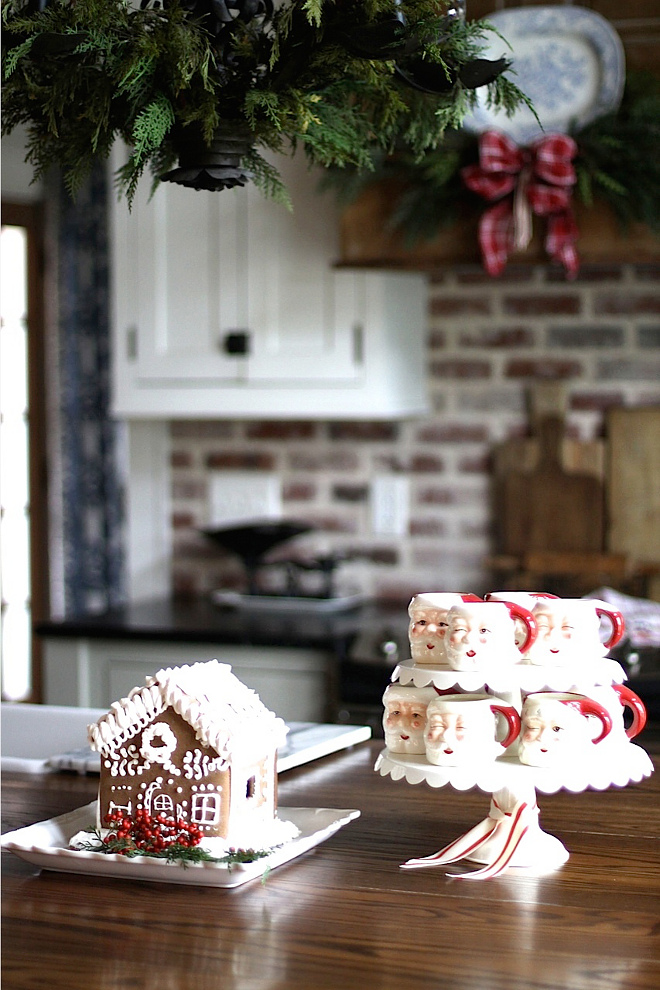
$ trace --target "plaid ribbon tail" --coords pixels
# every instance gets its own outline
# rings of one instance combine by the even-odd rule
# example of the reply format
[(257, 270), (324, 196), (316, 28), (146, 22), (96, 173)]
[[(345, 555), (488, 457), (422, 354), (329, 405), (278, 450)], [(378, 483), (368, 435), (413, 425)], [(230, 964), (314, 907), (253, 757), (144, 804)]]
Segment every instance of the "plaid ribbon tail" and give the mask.
[(548, 219), (548, 225), (545, 248), (549, 256), (563, 265), (569, 278), (575, 278), (579, 271), (579, 259), (576, 246), (578, 231), (571, 209), (567, 209), (563, 212), (551, 215)]
[(506, 265), (509, 254), (513, 247), (513, 204), (509, 199), (495, 205), (484, 211), (479, 222), (479, 242), (485, 268), (489, 275), (494, 276), (500, 275)]

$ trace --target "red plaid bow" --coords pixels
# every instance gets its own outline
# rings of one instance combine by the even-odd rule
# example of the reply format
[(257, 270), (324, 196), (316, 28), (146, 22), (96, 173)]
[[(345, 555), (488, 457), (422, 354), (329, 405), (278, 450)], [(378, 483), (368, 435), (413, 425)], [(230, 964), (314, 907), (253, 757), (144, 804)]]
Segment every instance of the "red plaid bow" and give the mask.
[[(570, 207), (571, 193), (576, 177), (572, 162), (578, 148), (572, 138), (559, 134), (545, 137), (528, 148), (520, 148), (502, 132), (488, 131), (481, 136), (479, 147), (480, 164), (462, 168), (462, 178), (467, 187), (495, 204), (484, 212), (479, 223), (479, 240), (486, 269), (490, 275), (499, 275), (505, 267), (510, 251), (523, 249), (528, 245), (532, 230), (532, 213), (549, 218), (545, 248), (550, 257), (562, 263), (571, 278), (577, 274), (579, 264), (575, 244), (579, 232)], [(502, 199), (512, 193), (513, 197)]]

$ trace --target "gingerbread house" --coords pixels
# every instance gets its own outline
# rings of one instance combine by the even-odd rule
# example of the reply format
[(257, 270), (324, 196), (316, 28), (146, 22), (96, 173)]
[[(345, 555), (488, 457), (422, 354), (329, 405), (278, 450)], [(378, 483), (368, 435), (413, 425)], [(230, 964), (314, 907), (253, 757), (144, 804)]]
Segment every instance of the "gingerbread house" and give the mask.
[(154, 816), (160, 813), (197, 824), (205, 837), (239, 845), (268, 844), (276, 818), (277, 795), (276, 750), (284, 743), (287, 729), (283, 721), (265, 707), (255, 692), (249, 689), (233, 674), (229, 665), (213, 661), (160, 670), (146, 681), (145, 687), (136, 687), (88, 730), (91, 747), (100, 753), (101, 763), (98, 810), (99, 826), (113, 809), (120, 809), (131, 816), (140, 808)]

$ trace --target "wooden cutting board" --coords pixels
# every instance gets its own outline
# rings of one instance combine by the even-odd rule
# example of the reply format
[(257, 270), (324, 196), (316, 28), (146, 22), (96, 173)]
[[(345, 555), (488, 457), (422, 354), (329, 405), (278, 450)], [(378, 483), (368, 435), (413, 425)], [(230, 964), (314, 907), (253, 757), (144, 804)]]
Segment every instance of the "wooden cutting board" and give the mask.
[(538, 421), (535, 440), (538, 453), (535, 465), (527, 470), (525, 464), (511, 462), (504, 468), (505, 457), (496, 458), (495, 485), (495, 514), (499, 553), (517, 555), (536, 550), (567, 551), (601, 551), (604, 547), (605, 514), (604, 509), (604, 486), (593, 470), (567, 470), (563, 459), (564, 445), (564, 425), (561, 417), (549, 416)]
[(612, 410), (608, 416), (609, 455), (607, 468), (608, 488), (609, 549), (627, 554), (634, 562), (660, 565), (660, 407), (623, 408)]

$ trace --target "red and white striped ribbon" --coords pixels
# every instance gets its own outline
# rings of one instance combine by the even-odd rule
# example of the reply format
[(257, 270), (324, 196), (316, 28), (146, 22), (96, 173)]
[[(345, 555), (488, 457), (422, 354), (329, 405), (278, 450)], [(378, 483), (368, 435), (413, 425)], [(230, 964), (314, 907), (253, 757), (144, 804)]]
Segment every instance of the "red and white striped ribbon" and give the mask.
[(492, 862), (480, 869), (466, 874), (447, 874), (457, 879), (486, 879), (497, 876), (507, 869), (522, 839), (532, 825), (536, 824), (539, 812), (538, 805), (523, 801), (517, 802), (509, 813), (501, 810), (493, 798), (488, 817), (463, 835), (436, 853), (429, 856), (409, 860), (401, 865), (406, 869), (441, 866), (458, 861), (471, 855), (489, 839), (499, 835), (503, 840), (500, 851)]

